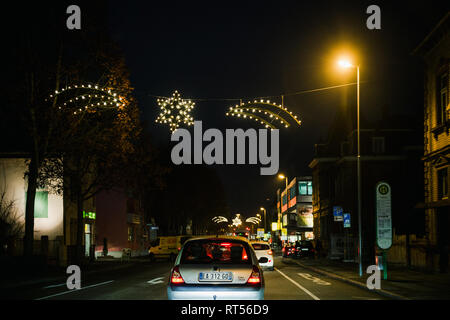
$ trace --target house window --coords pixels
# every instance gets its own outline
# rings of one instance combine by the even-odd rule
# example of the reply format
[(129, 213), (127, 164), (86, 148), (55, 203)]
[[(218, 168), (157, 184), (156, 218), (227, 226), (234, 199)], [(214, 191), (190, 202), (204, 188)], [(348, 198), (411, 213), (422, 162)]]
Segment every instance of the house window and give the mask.
[(312, 195), (312, 181), (300, 181), (299, 184), (299, 194), (304, 196), (307, 195)]
[(444, 73), (438, 77), (437, 85), (438, 91), (438, 95), (436, 103), (436, 119), (437, 125), (442, 125), (445, 120), (446, 106), (447, 108), (448, 102), (448, 85), (449, 83), (448, 72)]
[[(34, 217), (37, 218), (48, 218), (48, 192), (46, 191), (36, 191), (35, 197), (34, 212)], [(27, 196), (27, 192), (25, 192), (25, 200)]]
[(372, 149), (373, 153), (378, 154), (384, 153), (385, 151), (385, 138), (383, 137), (373, 137), (372, 140)]
[(445, 168), (437, 171), (438, 189), (438, 200), (447, 199), (448, 199), (448, 172), (447, 168)]

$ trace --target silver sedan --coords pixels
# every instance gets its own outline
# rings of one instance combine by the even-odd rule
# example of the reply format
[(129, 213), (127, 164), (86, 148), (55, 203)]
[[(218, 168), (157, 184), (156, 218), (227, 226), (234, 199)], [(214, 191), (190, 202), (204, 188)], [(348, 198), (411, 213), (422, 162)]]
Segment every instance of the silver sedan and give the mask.
[(259, 264), (267, 262), (265, 257), (258, 260), (254, 251), (247, 239), (239, 237), (219, 236), (213, 237), (192, 238), (184, 244), (177, 257), (168, 282), (167, 292), (169, 300), (264, 300), (264, 281), (263, 272)]

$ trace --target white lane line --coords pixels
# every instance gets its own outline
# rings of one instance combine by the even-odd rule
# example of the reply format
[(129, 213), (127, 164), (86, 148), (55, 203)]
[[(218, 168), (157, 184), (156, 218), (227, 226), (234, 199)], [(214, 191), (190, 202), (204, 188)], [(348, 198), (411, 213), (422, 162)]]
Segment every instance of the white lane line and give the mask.
[(35, 299), (36, 300), (42, 300), (57, 296), (63, 295), (69, 293), (77, 292), (81, 290), (90, 288), (106, 284), (113, 282), (115, 280), (110, 280), (112, 281), (108, 281), (92, 285), (91, 285), (77, 289), (67, 291), (51, 295)]
[(160, 277), (147, 281), (147, 283), (153, 285), (157, 284), (164, 283), (163, 279), (164, 279), (163, 277)]
[(321, 278), (314, 277), (307, 273), (298, 273), (298, 275), (308, 280), (312, 281), (317, 284), (322, 285), (331, 285), (331, 283), (325, 281), (320, 279)]
[(53, 288), (55, 287), (58, 287), (63, 286), (68, 284), (65, 283), (61, 283), (63, 284), (51, 285), (48, 286), (42, 288), (44, 289)]
[(315, 300), (320, 300), (320, 299), (308, 290), (289, 277), (282, 272), (277, 268), (274, 268), (274, 269), (287, 279), (292, 282), (292, 283), (298, 287), (310, 296)]

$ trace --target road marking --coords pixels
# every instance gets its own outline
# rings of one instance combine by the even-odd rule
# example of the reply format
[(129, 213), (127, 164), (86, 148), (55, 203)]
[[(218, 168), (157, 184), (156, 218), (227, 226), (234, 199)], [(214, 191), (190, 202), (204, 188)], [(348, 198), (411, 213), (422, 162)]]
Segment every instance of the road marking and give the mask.
[(298, 287), (310, 296), (315, 300), (320, 300), (320, 299), (308, 290), (289, 277), (282, 272), (277, 268), (274, 268), (274, 269), (295, 285)]
[(55, 287), (58, 287), (66, 285), (66, 283), (61, 283), (63, 284), (51, 285), (48, 286), (42, 288), (44, 289), (53, 288)]
[(164, 283), (163, 279), (162, 281), (163, 277), (159, 277), (148, 281), (147, 282), (147, 283), (153, 285), (157, 284)]
[(298, 275), (308, 280), (312, 281), (317, 284), (322, 285), (331, 285), (331, 283), (325, 281), (320, 279), (321, 278), (314, 277), (307, 273), (298, 273)]
[(112, 281), (108, 281), (92, 285), (87, 286), (79, 289), (71, 290), (55, 294), (39, 298), (35, 299), (36, 300), (42, 300), (57, 296), (64, 295), (64, 294), (76, 292), (81, 290), (90, 288), (106, 284), (113, 282), (115, 280), (110, 280)]

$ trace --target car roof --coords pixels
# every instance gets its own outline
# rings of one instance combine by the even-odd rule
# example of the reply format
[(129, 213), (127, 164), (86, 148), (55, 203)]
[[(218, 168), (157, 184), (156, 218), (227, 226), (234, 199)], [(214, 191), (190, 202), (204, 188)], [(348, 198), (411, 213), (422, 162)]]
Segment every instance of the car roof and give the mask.
[(263, 244), (270, 245), (268, 242), (264, 241), (251, 241), (251, 244)]
[(211, 240), (215, 239), (219, 239), (238, 240), (243, 241), (249, 243), (250, 243), (248, 239), (244, 237), (236, 236), (218, 235), (207, 235), (205, 236), (196, 236), (191, 238), (186, 241), (186, 243), (191, 241), (200, 240), (211, 239)]

